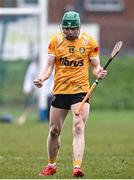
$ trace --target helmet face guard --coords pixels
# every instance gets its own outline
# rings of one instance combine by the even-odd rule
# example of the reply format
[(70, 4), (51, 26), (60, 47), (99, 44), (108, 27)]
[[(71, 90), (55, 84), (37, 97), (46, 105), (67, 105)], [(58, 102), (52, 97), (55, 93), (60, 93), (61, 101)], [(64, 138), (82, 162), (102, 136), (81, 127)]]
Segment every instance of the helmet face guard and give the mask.
[(66, 12), (63, 17), (62, 20), (61, 25), (62, 23), (62, 29), (65, 28), (79, 28), (80, 26), (80, 17), (79, 13), (72, 11), (68, 11), (70, 12)]

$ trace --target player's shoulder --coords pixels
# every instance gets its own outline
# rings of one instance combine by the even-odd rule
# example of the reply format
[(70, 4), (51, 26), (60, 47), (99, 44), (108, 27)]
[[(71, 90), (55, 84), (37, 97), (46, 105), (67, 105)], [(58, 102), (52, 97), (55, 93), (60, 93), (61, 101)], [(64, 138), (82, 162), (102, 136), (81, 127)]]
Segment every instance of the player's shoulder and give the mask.
[(61, 32), (57, 32), (56, 34), (52, 36), (51, 41), (52, 42), (57, 43), (55, 44), (60, 44), (64, 39), (63, 34)]
[(88, 42), (88, 43), (92, 43), (90, 42), (96, 41), (94, 37), (90, 35), (86, 32), (82, 31), (80, 35), (80, 38)]

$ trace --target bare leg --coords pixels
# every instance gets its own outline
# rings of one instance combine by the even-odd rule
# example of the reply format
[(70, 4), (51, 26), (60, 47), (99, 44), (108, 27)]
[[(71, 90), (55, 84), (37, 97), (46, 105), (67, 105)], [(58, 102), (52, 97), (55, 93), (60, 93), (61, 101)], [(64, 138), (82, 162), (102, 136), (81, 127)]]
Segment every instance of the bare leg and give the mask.
[(68, 112), (68, 110), (56, 108), (52, 106), (51, 105), (50, 112), (50, 125), (48, 139), (47, 143), (48, 151), (48, 165), (42, 169), (40, 173), (39, 172), (39, 176), (48, 176), (52, 175), (56, 173), (56, 161), (60, 144), (59, 139), (61, 130), (63, 126), (65, 118)]
[(74, 167), (77, 163), (80, 166), (82, 162), (85, 146), (84, 132), (86, 121), (88, 117), (89, 113), (89, 104), (87, 103), (85, 103), (83, 108), (81, 114), (78, 116), (75, 115), (74, 112), (79, 103), (72, 105), (71, 108), (73, 115), (73, 161), (75, 162)]
[(64, 121), (68, 112), (68, 110), (56, 108), (51, 106), (50, 111), (50, 125), (48, 139), (48, 157), (50, 161), (50, 163), (52, 163), (56, 161), (56, 159), (60, 145), (60, 133), (63, 126)]

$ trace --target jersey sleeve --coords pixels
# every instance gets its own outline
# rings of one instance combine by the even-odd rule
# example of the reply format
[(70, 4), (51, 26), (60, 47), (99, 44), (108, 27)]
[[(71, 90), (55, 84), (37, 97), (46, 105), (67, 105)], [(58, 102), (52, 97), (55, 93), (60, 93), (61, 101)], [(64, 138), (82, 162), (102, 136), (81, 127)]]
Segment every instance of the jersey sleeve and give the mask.
[(55, 44), (56, 42), (54, 36), (50, 41), (48, 47), (48, 54), (53, 56), (57, 55), (55, 53)]
[(90, 42), (89, 42), (91, 45), (91, 50), (89, 56), (90, 60), (91, 60), (99, 56), (99, 47), (97, 41), (92, 37), (90, 37)]

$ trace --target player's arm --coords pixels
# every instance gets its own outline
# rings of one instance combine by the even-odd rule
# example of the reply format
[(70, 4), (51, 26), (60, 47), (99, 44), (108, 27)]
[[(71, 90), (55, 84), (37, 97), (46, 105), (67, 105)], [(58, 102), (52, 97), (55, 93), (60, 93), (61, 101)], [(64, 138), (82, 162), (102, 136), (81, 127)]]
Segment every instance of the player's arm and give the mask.
[(55, 56), (49, 55), (48, 54), (48, 58), (47, 65), (43, 67), (40, 73), (39, 74), (38, 78), (34, 80), (35, 87), (36, 86), (39, 88), (43, 86), (43, 82), (49, 78), (53, 71), (55, 62)]
[(90, 61), (91, 62), (92, 72), (93, 76), (94, 76), (99, 79), (104, 79), (106, 77), (107, 73), (107, 71), (105, 70), (103, 70), (103, 68), (100, 64), (100, 60), (98, 56), (97, 57), (91, 58)]
[(94, 38), (90, 36), (90, 41), (89, 41), (92, 48), (89, 55), (89, 59), (91, 64), (92, 72), (93, 76), (94, 76), (99, 79), (104, 79), (107, 74), (107, 71), (105, 70), (103, 70), (103, 68), (100, 64), (99, 53), (99, 49), (98, 44)]

